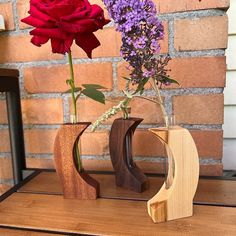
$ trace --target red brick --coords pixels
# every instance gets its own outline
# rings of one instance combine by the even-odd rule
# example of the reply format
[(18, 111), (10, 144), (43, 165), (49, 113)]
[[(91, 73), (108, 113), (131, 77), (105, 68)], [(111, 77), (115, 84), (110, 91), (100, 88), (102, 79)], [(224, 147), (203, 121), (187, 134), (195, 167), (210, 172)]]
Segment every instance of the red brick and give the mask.
[(25, 138), (26, 152), (29, 153), (45, 154), (49, 153), (53, 153), (53, 149), (54, 141), (56, 136), (57, 130), (50, 130), (38, 129), (35, 129), (31, 130), (25, 130)]
[(105, 155), (109, 154), (109, 137), (108, 132), (99, 132), (91, 133), (87, 132), (89, 133), (84, 133), (81, 138), (81, 145), (82, 155)]
[(0, 124), (6, 124), (8, 123), (7, 116), (6, 102), (7, 101), (4, 100), (0, 101)]
[(6, 130), (4, 129), (5, 130), (0, 130), (0, 138), (1, 136), (0, 143), (0, 152), (10, 152), (10, 140), (9, 131), (7, 128)]
[(136, 130), (136, 131), (133, 138), (133, 152), (134, 156), (142, 156), (159, 157), (166, 156), (165, 149), (163, 145), (161, 143), (150, 131), (146, 130)]
[(223, 151), (223, 131), (221, 130), (192, 130), (190, 131), (196, 144), (197, 149), (198, 151), (199, 157), (204, 158), (204, 157), (207, 158), (222, 159)]
[(20, 30), (21, 29), (29, 28), (30, 27), (29, 25), (22, 22), (21, 23), (21, 19), (22, 19), (28, 16), (29, 14), (28, 15), (29, 7), (29, 1), (22, 0), (18, 0), (17, 3), (17, 10), (19, 21)]
[(221, 164), (208, 164), (206, 165), (201, 165), (200, 168), (200, 175), (203, 176), (222, 176), (223, 174), (223, 165)]
[[(113, 106), (118, 104), (119, 100), (118, 101), (114, 101), (114, 97), (112, 101), (108, 101), (107, 100), (106, 105), (101, 104), (90, 99), (79, 99), (78, 102), (78, 113), (79, 121), (88, 121), (93, 122), (96, 120), (102, 115), (109, 109)], [(162, 122), (162, 118), (160, 116), (160, 109), (156, 104), (149, 101), (142, 99), (136, 98), (131, 101), (130, 105), (132, 108), (131, 116), (134, 117), (139, 117), (144, 119), (143, 123), (158, 123)], [(120, 111), (117, 115), (111, 118), (107, 121), (105, 123), (111, 124), (115, 118), (122, 117), (123, 114)], [(121, 99), (122, 98), (118, 98), (116, 99)]]
[[(171, 78), (177, 80), (180, 84), (182, 88), (198, 88), (221, 87), (225, 87), (226, 75), (226, 57), (194, 57), (192, 58), (173, 58), (169, 63), (168, 67), (171, 71), (169, 73)], [(126, 81), (121, 77), (129, 77), (129, 72), (126, 68), (128, 63), (124, 62), (119, 62), (118, 65), (118, 89), (121, 90), (125, 89)], [(163, 87), (163, 89), (179, 88), (178, 84), (170, 86)], [(149, 90), (151, 87), (148, 83), (146, 87)], [(135, 86), (130, 86), (131, 90), (135, 88)]]
[(12, 166), (11, 162), (11, 158), (0, 158), (0, 179), (12, 179), (13, 177)]
[[(28, 68), (24, 68), (24, 76), (25, 86), (26, 90), (30, 93), (44, 93), (63, 92), (69, 89), (66, 81), (69, 76), (69, 65), (61, 65), (59, 66), (36, 67)], [(89, 83), (97, 84), (101, 84), (109, 90), (111, 90), (113, 82), (112, 81), (112, 63), (96, 63), (94, 64), (84, 64), (74, 65), (75, 77), (76, 84), (79, 85)]]
[(62, 55), (52, 53), (50, 43), (45, 44), (41, 47), (37, 47), (33, 45), (30, 41), (31, 36), (27, 35), (20, 35), (16, 36), (10, 35), (12, 36), (0, 36), (0, 63), (15, 62), (22, 62), (46, 60), (58, 59), (62, 59)]
[(227, 16), (214, 16), (212, 17), (207, 17), (190, 19), (186, 19), (176, 20), (174, 24), (174, 35), (175, 33), (174, 45), (176, 50), (181, 51), (212, 49), (225, 48), (227, 47), (228, 31), (228, 20)]
[(177, 123), (192, 124), (223, 124), (224, 104), (223, 95), (221, 94), (216, 94), (214, 95), (199, 95), (179, 96), (175, 96), (173, 100), (173, 108)]
[[(25, 130), (25, 139), (26, 151), (27, 153), (36, 154), (53, 154), (54, 142), (57, 132), (57, 130), (55, 130), (33, 129), (35, 130)], [(108, 145), (109, 145), (108, 138), (108, 132), (103, 132), (99, 131), (99, 132), (92, 133), (88, 132), (83, 133), (81, 140), (81, 145), (82, 155), (100, 155), (109, 154)]]
[[(115, 30), (115, 28), (114, 28), (107, 27), (102, 30), (95, 32), (95, 34), (99, 40), (101, 44), (99, 47), (93, 50), (93, 58), (104, 57), (118, 57), (120, 56), (120, 52), (121, 38), (120, 33)], [(72, 47), (72, 51), (74, 56), (76, 57), (83, 58), (87, 58), (87, 56), (84, 51), (75, 44)]]
[(54, 169), (55, 167), (54, 168), (54, 163), (53, 159), (45, 158), (37, 158), (27, 157), (26, 160), (26, 164), (27, 168), (34, 168), (38, 169), (36, 168), (49, 169)]
[(27, 124), (58, 124), (63, 122), (63, 113), (62, 100), (60, 99), (53, 98), (51, 99), (28, 99), (22, 100), (22, 108), (23, 122)]
[[(225, 87), (226, 75), (226, 57), (196, 57), (194, 58), (175, 58), (170, 61), (169, 66), (171, 70), (170, 77), (178, 81), (182, 88), (196, 88), (219, 87)], [(171, 88), (177, 88), (180, 86), (176, 86), (171, 86)]]
[(164, 13), (179, 12), (196, 10), (209, 9), (227, 9), (229, 6), (229, 0), (212, 0), (208, 1), (190, 0), (178, 0), (180, 1), (172, 0), (155, 0), (156, 5), (159, 10), (160, 13)]
[[(218, 130), (190, 130), (196, 145), (198, 151), (199, 157), (204, 158), (208, 158), (221, 159), (223, 152), (223, 132)], [(152, 133), (147, 130), (136, 130), (133, 140), (133, 147), (134, 155), (137, 156), (162, 157), (166, 157), (166, 152), (164, 147), (161, 143)]]
[(6, 3), (0, 3), (0, 14), (4, 17), (5, 25), (6, 30), (14, 30), (15, 28), (13, 14), (12, 7), (12, 3), (8, 2)]
[[(121, 38), (121, 34), (120, 33), (116, 31), (114, 27), (107, 27), (102, 30), (97, 31), (95, 34), (99, 40), (101, 44), (101, 46), (100, 46), (94, 50), (93, 51), (93, 58), (108, 57), (120, 57)], [(85, 53), (76, 45), (75, 44), (72, 46), (72, 50), (76, 58), (77, 57), (81, 58), (85, 58), (87, 57)], [(164, 53), (168, 52), (168, 33), (165, 35), (165, 40), (161, 42), (161, 52)], [(164, 27), (166, 31), (167, 32), (169, 32), (168, 31), (168, 26), (167, 22), (164, 22)]]

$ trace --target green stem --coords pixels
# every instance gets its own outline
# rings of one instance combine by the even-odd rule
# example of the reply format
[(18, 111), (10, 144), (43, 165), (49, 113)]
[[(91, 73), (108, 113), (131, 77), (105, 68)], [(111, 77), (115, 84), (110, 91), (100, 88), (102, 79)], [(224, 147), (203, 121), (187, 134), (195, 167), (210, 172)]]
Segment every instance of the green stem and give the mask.
[(165, 111), (165, 109), (163, 101), (161, 96), (160, 91), (158, 87), (154, 78), (152, 78), (152, 82), (151, 84), (156, 93), (158, 101), (162, 111), (162, 115), (166, 126), (168, 129), (169, 125), (166, 109)]
[(73, 105), (73, 123), (77, 123), (77, 108), (76, 103), (75, 86), (74, 73), (72, 57), (71, 51), (69, 51), (68, 54), (68, 58), (70, 70), (70, 81), (71, 81), (70, 85), (71, 89), (71, 93)]
[[(76, 102), (77, 102), (75, 91), (75, 86), (74, 71), (73, 67), (72, 54), (70, 50), (68, 53), (68, 57), (70, 72), (70, 84), (69, 82), (71, 89), (71, 93), (73, 105), (73, 118), (72, 123), (76, 123), (78, 122), (77, 117), (77, 106)], [(77, 168), (79, 172), (81, 172), (83, 168), (82, 167), (82, 162), (80, 156), (80, 151), (79, 144), (78, 142), (76, 146), (75, 152), (74, 154), (77, 161)]]

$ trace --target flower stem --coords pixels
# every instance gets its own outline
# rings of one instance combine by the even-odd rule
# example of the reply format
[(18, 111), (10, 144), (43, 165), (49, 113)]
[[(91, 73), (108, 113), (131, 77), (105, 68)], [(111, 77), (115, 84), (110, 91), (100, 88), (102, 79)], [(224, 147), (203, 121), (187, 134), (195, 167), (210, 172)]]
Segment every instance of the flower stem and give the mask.
[(70, 50), (68, 53), (68, 58), (70, 70), (70, 81), (71, 81), (70, 83), (71, 91), (73, 106), (73, 123), (77, 123), (77, 108), (76, 103), (75, 88), (74, 71), (73, 66), (72, 55)]
[(162, 113), (162, 116), (164, 120), (165, 124), (167, 128), (169, 127), (168, 116), (167, 118), (167, 113), (164, 106), (163, 100), (161, 96), (160, 91), (158, 87), (154, 78), (152, 78), (152, 82), (151, 84), (156, 93), (159, 105), (160, 105)]
[[(68, 57), (70, 72), (70, 82), (69, 84), (71, 88), (71, 93), (73, 105), (73, 116), (72, 123), (74, 123), (74, 124), (78, 122), (77, 117), (77, 106), (76, 101), (75, 86), (74, 71), (73, 67), (72, 54), (70, 50), (68, 53)], [(77, 143), (74, 154), (77, 161), (77, 168), (79, 172), (81, 172), (83, 168), (82, 169), (82, 164), (80, 156), (80, 152), (79, 143)]]

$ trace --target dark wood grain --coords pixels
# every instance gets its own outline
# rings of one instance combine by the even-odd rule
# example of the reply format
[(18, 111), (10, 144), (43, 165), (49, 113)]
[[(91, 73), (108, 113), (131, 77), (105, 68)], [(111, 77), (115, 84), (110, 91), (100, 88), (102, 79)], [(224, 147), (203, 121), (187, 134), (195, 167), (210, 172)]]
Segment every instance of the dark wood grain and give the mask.
[(132, 138), (136, 128), (142, 121), (143, 119), (136, 118), (132, 118), (126, 119), (119, 118), (119, 119), (114, 120), (111, 129), (109, 140), (110, 156), (115, 173), (116, 181), (117, 186), (120, 186), (131, 190), (137, 192), (143, 192), (148, 188), (149, 184), (147, 177), (143, 174), (140, 168), (134, 163), (132, 153)]
[(154, 224), (148, 215), (147, 210), (146, 202), (138, 201), (131, 201), (103, 199), (99, 199), (95, 201), (71, 199), (64, 199), (60, 196), (15, 193), (0, 204), (0, 225), (25, 228), (28, 229), (38, 229), (61, 232), (69, 235), (72, 233), (78, 233), (92, 235), (145, 235), (151, 236), (154, 235), (166, 235), (170, 236), (177, 235), (220, 235), (236, 235), (236, 208), (207, 206), (194, 206), (194, 216), (165, 223), (159, 224)]
[(63, 189), (64, 197), (67, 198), (90, 199), (96, 199), (99, 193), (99, 183), (85, 172), (79, 173), (75, 166), (75, 160), (73, 154), (78, 141), (80, 137), (84, 131), (91, 123), (87, 122), (88, 123), (66, 124), (62, 125), (57, 134), (54, 145), (54, 158), (55, 162), (56, 170), (61, 182)]
[[(200, 204), (208, 204), (236, 206), (236, 181), (226, 180), (204, 179), (200, 178), (196, 194), (194, 198), (194, 202)], [(100, 198), (127, 199), (145, 201), (149, 200), (160, 188), (164, 182), (164, 177), (148, 177), (150, 184), (149, 189), (141, 193), (139, 193), (122, 188), (115, 185), (115, 175), (95, 174), (91, 174), (91, 178), (92, 177), (97, 180), (100, 184)], [(37, 176), (18, 190), (21, 192), (33, 193), (50, 194), (55, 194), (62, 195), (62, 189), (58, 178), (55, 172), (43, 172)]]
[(16, 69), (10, 69), (0, 68), (0, 77), (18, 77), (19, 75), (19, 71)]

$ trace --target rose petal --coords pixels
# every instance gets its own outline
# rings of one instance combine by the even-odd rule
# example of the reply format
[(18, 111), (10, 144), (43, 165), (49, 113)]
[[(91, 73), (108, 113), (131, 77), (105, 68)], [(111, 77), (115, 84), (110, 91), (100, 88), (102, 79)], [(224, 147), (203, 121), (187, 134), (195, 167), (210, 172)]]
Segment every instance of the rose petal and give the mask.
[(88, 9), (81, 11), (80, 9), (78, 12), (74, 12), (73, 14), (66, 16), (61, 17), (61, 20), (66, 21), (71, 21), (85, 18), (86, 16), (86, 19), (89, 14), (90, 10), (86, 10)]
[(31, 39), (31, 43), (34, 44), (34, 45), (39, 47), (44, 44), (48, 42), (49, 38), (47, 37), (37, 36), (33, 36)]
[(65, 40), (55, 39), (56, 38), (52, 39), (51, 38), (51, 42), (52, 52), (55, 53), (64, 54), (70, 51), (71, 46), (73, 42), (73, 38), (71, 37), (70, 37)]
[(58, 27), (62, 29), (67, 32), (72, 33), (82, 33), (93, 32), (97, 30), (99, 28), (95, 21), (92, 19), (83, 19), (85, 20), (81, 20), (74, 22), (62, 22), (58, 23)]
[(50, 21), (55, 22), (55, 19), (54, 19), (50, 16), (38, 10), (35, 6), (31, 5), (30, 6), (30, 12), (29, 10), (30, 16), (31, 14), (34, 18), (38, 18), (44, 21)]
[(32, 26), (42, 28), (51, 28), (55, 27), (55, 24), (45, 21), (43, 21), (37, 18), (31, 17), (33, 16), (29, 16), (21, 20), (23, 22)]
[(78, 34), (78, 36), (76, 38), (76, 44), (84, 50), (89, 58), (92, 58), (92, 50), (100, 46), (100, 43), (96, 37), (93, 33), (87, 33), (85, 34)]
[(43, 28), (37, 28), (30, 31), (31, 36), (32, 35), (47, 37), (52, 38), (57, 38), (62, 40), (66, 40), (67, 39), (69, 35), (67, 33), (63, 32), (60, 29), (56, 28), (49, 29)]
[(72, 14), (74, 12), (75, 6), (71, 5), (59, 4), (61, 5), (53, 5), (53, 6), (49, 8), (45, 8), (45, 12), (46, 10), (48, 14), (49, 15), (56, 19), (59, 19), (64, 16)]
[(104, 13), (103, 9), (99, 6), (95, 4), (93, 5), (92, 6), (91, 11), (89, 15), (89, 18), (95, 18), (99, 16), (103, 17), (104, 15)]

